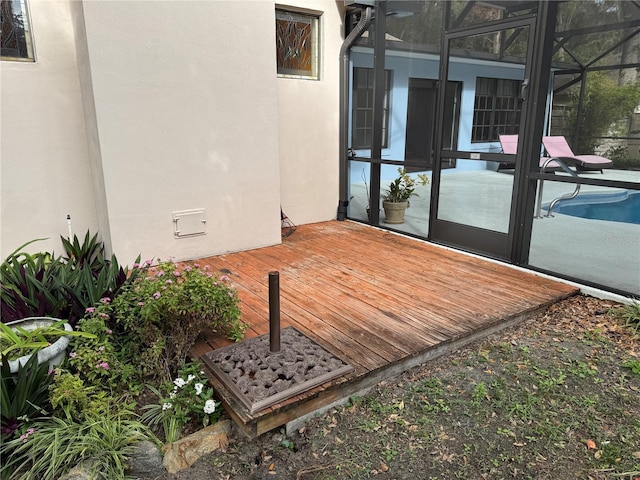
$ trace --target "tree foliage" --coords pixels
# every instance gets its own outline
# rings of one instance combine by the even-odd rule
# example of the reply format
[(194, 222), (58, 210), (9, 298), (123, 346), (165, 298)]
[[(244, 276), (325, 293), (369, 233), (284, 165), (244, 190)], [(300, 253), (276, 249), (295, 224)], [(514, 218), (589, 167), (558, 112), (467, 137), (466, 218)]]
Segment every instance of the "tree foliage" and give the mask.
[(598, 137), (614, 135), (627, 136), (627, 121), (628, 117), (640, 103), (640, 82), (625, 85), (617, 86), (616, 81), (602, 72), (588, 73), (582, 113), (578, 118), (579, 89), (574, 89), (570, 95), (570, 107), (567, 127), (569, 132), (575, 132), (579, 122), (578, 136), (573, 149), (576, 153), (584, 154), (593, 152), (598, 142)]

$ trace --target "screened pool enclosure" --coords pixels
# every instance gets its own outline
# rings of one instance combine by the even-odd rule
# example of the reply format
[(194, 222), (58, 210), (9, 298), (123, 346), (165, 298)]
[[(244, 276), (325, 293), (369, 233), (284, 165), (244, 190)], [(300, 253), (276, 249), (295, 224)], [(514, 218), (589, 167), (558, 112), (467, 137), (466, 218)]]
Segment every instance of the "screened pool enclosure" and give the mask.
[[(348, 1), (347, 34), (341, 57), (341, 179), (338, 218), (356, 220), (625, 295), (640, 296), (640, 227), (637, 216), (640, 179), (640, 88), (636, 77), (640, 62), (640, 7), (634, 2), (512, 2)], [(427, 185), (416, 184), (403, 223), (389, 223), (382, 206), (389, 184), (398, 177), (401, 168), (413, 178), (424, 174), (430, 179)], [(598, 155), (614, 161), (606, 168), (586, 168), (574, 159), (562, 157), (559, 163), (544, 162), (543, 136), (563, 136), (576, 154)], [(517, 135), (517, 153), (504, 153), (499, 135)]]

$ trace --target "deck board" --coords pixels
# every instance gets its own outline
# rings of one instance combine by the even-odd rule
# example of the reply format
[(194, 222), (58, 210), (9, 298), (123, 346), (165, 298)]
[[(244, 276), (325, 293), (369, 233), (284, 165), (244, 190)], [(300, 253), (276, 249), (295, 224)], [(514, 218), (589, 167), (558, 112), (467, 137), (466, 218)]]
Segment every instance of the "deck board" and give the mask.
[[(434, 356), (445, 353), (494, 330), (521, 320), (531, 313), (579, 291), (574, 287), (500, 264), (353, 222), (335, 221), (301, 226), (280, 245), (202, 259), (197, 262), (217, 272), (226, 272), (239, 293), (243, 318), (250, 326), (247, 337), (268, 333), (268, 274), (272, 271), (280, 271), (281, 327), (292, 326), (355, 368), (353, 373), (302, 393), (251, 416), (213, 376), (209, 375), (226, 409), (248, 435), (256, 435), (284, 424), (316, 408), (351, 394)], [(211, 333), (191, 350), (194, 356), (228, 345), (230, 341)]]

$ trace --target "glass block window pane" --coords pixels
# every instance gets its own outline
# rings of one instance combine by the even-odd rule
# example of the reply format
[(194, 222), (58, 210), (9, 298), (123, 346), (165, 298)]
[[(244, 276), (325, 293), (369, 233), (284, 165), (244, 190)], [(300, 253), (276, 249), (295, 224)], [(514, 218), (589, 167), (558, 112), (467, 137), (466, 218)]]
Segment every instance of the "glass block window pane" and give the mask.
[[(373, 69), (365, 68), (354, 68), (353, 88), (352, 97), (352, 148), (358, 149), (371, 148), (373, 124), (373, 104), (374, 100), (373, 89), (373, 84), (374, 74)], [(383, 106), (382, 148), (388, 148), (388, 134), (391, 73), (389, 70), (385, 70), (385, 88)]]
[(277, 72), (279, 76), (289, 76), (301, 78), (318, 79), (319, 47), (318, 16), (276, 10), (276, 38), (277, 60)]
[(34, 61), (33, 49), (29, 21), (27, 13), (27, 8), (25, 0), (1, 0), (0, 5), (1, 43), (1, 56), (2, 60), (11, 60)]
[(476, 87), (472, 136), (472, 142), (498, 141), (498, 134), (517, 134), (519, 128), (521, 108), (519, 93), (522, 81), (500, 79), (482, 78), (478, 77), (476, 81)]

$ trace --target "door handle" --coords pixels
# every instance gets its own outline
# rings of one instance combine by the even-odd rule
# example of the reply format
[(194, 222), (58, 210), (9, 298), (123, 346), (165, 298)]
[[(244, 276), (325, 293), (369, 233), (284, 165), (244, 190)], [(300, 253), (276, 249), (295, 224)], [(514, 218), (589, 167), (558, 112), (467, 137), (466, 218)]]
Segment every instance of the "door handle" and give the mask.
[(522, 83), (521, 88), (520, 96), (522, 101), (526, 101), (526, 98), (529, 85), (529, 79), (524, 79)]

